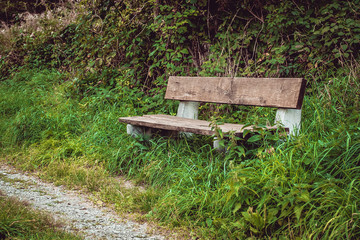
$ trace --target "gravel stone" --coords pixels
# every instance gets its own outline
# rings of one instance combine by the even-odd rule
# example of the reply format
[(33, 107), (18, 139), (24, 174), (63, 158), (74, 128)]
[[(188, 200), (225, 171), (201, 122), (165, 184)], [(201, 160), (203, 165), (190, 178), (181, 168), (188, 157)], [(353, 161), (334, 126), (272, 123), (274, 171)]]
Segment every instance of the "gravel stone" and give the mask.
[(63, 227), (65, 231), (79, 233), (86, 239), (137, 239), (146, 240), (144, 239), (161, 240), (166, 238), (160, 235), (151, 235), (147, 234), (147, 224), (139, 224), (122, 218), (114, 213), (109, 208), (103, 207), (99, 207), (94, 204), (84, 196), (74, 191), (65, 189), (63, 186), (55, 186), (54, 184), (43, 182), (39, 178), (15, 171), (14, 169), (2, 165), (0, 171), (0, 190), (5, 194), (28, 202), (33, 208), (46, 211), (52, 215), (54, 219), (65, 223)]

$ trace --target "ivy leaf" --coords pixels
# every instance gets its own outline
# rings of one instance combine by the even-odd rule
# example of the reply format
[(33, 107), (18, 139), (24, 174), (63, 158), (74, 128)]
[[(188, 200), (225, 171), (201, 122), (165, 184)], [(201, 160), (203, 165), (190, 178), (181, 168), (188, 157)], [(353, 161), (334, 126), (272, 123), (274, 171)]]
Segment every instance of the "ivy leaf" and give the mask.
[(183, 49), (179, 52), (185, 54), (189, 54), (188, 50), (187, 49)]

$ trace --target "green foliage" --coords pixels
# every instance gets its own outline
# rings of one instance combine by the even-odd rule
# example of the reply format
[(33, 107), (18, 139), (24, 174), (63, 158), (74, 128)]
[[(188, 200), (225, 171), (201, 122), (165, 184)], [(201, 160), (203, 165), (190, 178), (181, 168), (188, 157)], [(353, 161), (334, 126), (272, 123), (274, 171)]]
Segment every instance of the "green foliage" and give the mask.
[(321, 80), (327, 70), (343, 72), (344, 68), (358, 61), (359, 56), (356, 50), (359, 46), (358, 32), (359, 18), (355, 15), (358, 11), (358, 1), (341, 4), (337, 1), (328, 2), (320, 1), (315, 2), (289, 1), (283, 1), (275, 3), (264, 3), (260, 5), (254, 2), (252, 6), (236, 6), (237, 12), (227, 17), (219, 27), (217, 42), (211, 46), (208, 61), (204, 62), (202, 73), (207, 75), (224, 74), (232, 76), (304, 76), (310, 80)]
[[(2, 101), (1, 142), (4, 151), (11, 151), (16, 145), (29, 146), (23, 163), (20, 156), (15, 158), (27, 169), (44, 169), (49, 177), (62, 184), (78, 185), (101, 194), (103, 201), (117, 202), (122, 209), (124, 201), (131, 205), (131, 209), (145, 212), (147, 217), (165, 222), (174, 226), (188, 225), (195, 229), (198, 236), (222, 238), (269, 237), (342, 238), (359, 236), (358, 202), (360, 146), (358, 103), (359, 87), (344, 87), (348, 85), (358, 86), (353, 77), (329, 78), (326, 85), (320, 83), (311, 89), (313, 95), (305, 98), (302, 133), (289, 141), (283, 138), (281, 132), (260, 131), (257, 135), (245, 134), (242, 141), (230, 134), (230, 142), (223, 142), (229, 148), (225, 154), (212, 150), (212, 138), (197, 137), (190, 139), (153, 138), (146, 142), (139, 142), (126, 135), (125, 126), (116, 123), (118, 117), (162, 109), (159, 107), (144, 108), (132, 100), (146, 101), (146, 97), (126, 88), (94, 90), (91, 95), (78, 99), (69, 98), (68, 88), (72, 81), (63, 82), (67, 75), (52, 71), (31, 72), (23, 70), (1, 84)], [(108, 176), (97, 167), (105, 166), (109, 172), (123, 174), (142, 183), (146, 183), (157, 188), (141, 195), (123, 197), (101, 187)], [(259, 108), (253, 115), (268, 114), (266, 110)], [(134, 200), (139, 205), (134, 207)]]
[(76, 85), (78, 94), (84, 94), (91, 88), (126, 86), (131, 88), (138, 87), (148, 92), (155, 87), (161, 92), (169, 75), (198, 75), (213, 76), (217, 75), (238, 76), (304, 76), (310, 81), (322, 81), (327, 70), (343, 72), (346, 66), (356, 66), (358, 61), (359, 36), (358, 1), (341, 4), (336, 1), (328, 2), (320, 1), (316, 2), (284, 1), (276, 3), (259, 1), (255, 2), (219, 1), (208, 6), (206, 1), (180, 1), (159, 3), (152, 1), (144, 0), (135, 2), (99, 1), (82, 1), (83, 6), (90, 10), (81, 15), (77, 21), (66, 26), (61, 26), (57, 21), (49, 19), (40, 24), (44, 31), (17, 37), (14, 49), (2, 49), (2, 72), (8, 71), (9, 65), (18, 64), (23, 65), (59, 67), (72, 71), (78, 80)]

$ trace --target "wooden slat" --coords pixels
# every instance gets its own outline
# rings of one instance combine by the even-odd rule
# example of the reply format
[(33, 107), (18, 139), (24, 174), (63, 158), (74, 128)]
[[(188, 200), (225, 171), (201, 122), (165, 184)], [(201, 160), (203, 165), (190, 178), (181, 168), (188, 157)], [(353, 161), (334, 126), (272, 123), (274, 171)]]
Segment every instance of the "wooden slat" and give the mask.
[(169, 78), (165, 99), (206, 102), (221, 103), (245, 105), (263, 106), (272, 107), (284, 108), (301, 109), (305, 88), (305, 81), (301, 78), (239, 78), (217, 77), (177, 77), (173, 76)]
[[(122, 122), (134, 125), (160, 129), (176, 131), (187, 132), (204, 135), (213, 135), (215, 132), (211, 130), (210, 123), (206, 121), (202, 120), (198, 120), (166, 115), (143, 115), (145, 116), (123, 117), (118, 120)], [(252, 130), (252, 126), (247, 127), (243, 129), (244, 125), (236, 124), (232, 124), (226, 123), (222, 125), (218, 125), (224, 133), (227, 133), (234, 130), (236, 135), (240, 135), (245, 129)], [(268, 127), (268, 129), (276, 129), (275, 125), (274, 127)]]

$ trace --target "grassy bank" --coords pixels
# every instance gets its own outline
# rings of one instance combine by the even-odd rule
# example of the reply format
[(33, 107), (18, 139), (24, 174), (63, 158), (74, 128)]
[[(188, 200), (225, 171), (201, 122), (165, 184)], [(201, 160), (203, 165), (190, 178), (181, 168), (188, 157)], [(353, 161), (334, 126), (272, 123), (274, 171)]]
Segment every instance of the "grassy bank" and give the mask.
[[(69, 75), (53, 70), (24, 70), (16, 72), (0, 84), (1, 122), (0, 127), (2, 159), (23, 169), (40, 171), (43, 178), (73, 187), (80, 187), (94, 193), (101, 201), (113, 205), (118, 211), (138, 213), (141, 218), (158, 221), (174, 227), (185, 226), (193, 230), (195, 235), (206, 238), (236, 238), (255, 237), (296, 238), (353, 239), (360, 236), (359, 221), (359, 163), (360, 157), (359, 110), (358, 102), (359, 84), (353, 77), (329, 78), (326, 84), (319, 84), (307, 89), (305, 100), (301, 134), (285, 142), (277, 134), (270, 139), (265, 137), (254, 143), (244, 143), (241, 149), (235, 148), (226, 154), (216, 152), (211, 147), (210, 139), (199, 137), (192, 139), (172, 139), (157, 137), (146, 141), (133, 139), (126, 135), (125, 126), (117, 122), (118, 117), (141, 113), (145, 110), (139, 106), (138, 102), (146, 101), (151, 106), (152, 100), (140, 95), (137, 101), (132, 101), (126, 89), (98, 90), (84, 98), (73, 98), (68, 92), (73, 82), (68, 79)], [(145, 191), (128, 190), (114, 181), (119, 174), (147, 186)], [(262, 122), (270, 114), (267, 109), (249, 109), (248, 122), (256, 118)], [(169, 111), (175, 112), (170, 102)]]
[(0, 191), (0, 206), (1, 210), (0, 215), (0, 239), (45, 239), (43, 240), (51, 239), (83, 239), (76, 236), (59, 230), (61, 224), (55, 222), (51, 217), (44, 213), (31, 209), (26, 202), (20, 201), (16, 199), (5, 196)]

